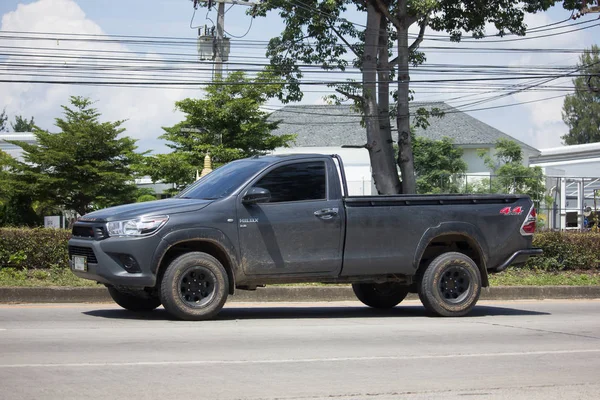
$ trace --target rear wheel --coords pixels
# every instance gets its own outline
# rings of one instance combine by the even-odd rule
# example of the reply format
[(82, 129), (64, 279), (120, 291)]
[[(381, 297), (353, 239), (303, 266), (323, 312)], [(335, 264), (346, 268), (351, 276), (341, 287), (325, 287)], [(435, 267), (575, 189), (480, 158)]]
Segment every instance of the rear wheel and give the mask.
[(191, 252), (180, 256), (171, 262), (166, 270), (161, 283), (160, 295), (164, 308), (175, 317), (186, 320), (204, 320), (212, 318), (219, 313), (226, 301), (229, 290), (229, 283), (227, 274), (221, 263), (215, 258), (208, 254), (199, 252)]
[(356, 283), (352, 285), (353, 291), (359, 300), (366, 305), (375, 308), (384, 309), (391, 308), (395, 306), (405, 299), (408, 293), (408, 287), (394, 282), (388, 282), (379, 284), (373, 283)]
[(128, 310), (137, 312), (152, 311), (161, 305), (161, 301), (158, 296), (142, 290), (118, 289), (109, 285), (108, 290), (110, 295), (115, 302), (120, 306)]
[(419, 285), (419, 298), (427, 310), (439, 316), (451, 317), (462, 316), (470, 312), (477, 302), (481, 292), (481, 273), (473, 260), (464, 254), (456, 252), (448, 252), (437, 257), (429, 264), (424, 272)]

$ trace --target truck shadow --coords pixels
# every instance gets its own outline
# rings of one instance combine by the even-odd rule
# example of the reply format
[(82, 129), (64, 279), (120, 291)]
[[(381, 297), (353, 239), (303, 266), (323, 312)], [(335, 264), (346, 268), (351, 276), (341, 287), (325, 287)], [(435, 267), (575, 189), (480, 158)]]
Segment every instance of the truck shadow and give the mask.
[[(311, 319), (352, 318), (397, 318), (410, 317), (435, 318), (419, 305), (405, 305), (386, 310), (377, 310), (362, 306), (320, 306), (316, 307), (296, 306), (283, 307), (279, 306), (267, 307), (238, 307), (224, 308), (214, 321), (241, 320), (280, 319)], [(86, 311), (82, 314), (96, 317), (112, 319), (153, 320), (175, 320), (164, 309), (160, 308), (154, 311), (138, 313), (120, 309), (107, 309)], [(524, 309), (482, 305), (476, 306), (466, 318), (474, 318), (492, 316), (531, 316), (552, 315), (548, 313)]]

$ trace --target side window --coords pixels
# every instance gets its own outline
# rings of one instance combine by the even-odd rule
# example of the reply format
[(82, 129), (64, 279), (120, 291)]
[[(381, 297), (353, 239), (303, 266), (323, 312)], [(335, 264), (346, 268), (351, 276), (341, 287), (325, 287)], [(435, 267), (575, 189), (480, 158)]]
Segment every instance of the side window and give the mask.
[(277, 168), (270, 172), (253, 186), (268, 189), (271, 193), (271, 203), (326, 199), (326, 175), (324, 162), (303, 162), (284, 166)]

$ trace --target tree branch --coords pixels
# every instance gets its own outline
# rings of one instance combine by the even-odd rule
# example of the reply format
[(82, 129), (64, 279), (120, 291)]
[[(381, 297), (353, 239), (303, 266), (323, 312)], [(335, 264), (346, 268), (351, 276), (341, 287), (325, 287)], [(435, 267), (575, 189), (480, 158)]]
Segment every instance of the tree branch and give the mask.
[(357, 102), (361, 102), (361, 105), (364, 100), (363, 96), (356, 95), (338, 88), (334, 89), (339, 93)]
[(355, 55), (356, 57), (360, 58), (360, 56), (355, 50), (352, 46), (339, 32), (335, 27), (333, 23), (331, 24), (331, 28), (334, 32), (345, 44)]
[(427, 26), (429, 22), (429, 14), (427, 14), (424, 18), (420, 25), (420, 30), (418, 36), (408, 49), (410, 54), (410, 52), (414, 52), (419, 46), (423, 40), (425, 31)]
[(375, 5), (378, 10), (397, 28), (395, 29), (401, 30), (402, 28), (400, 21), (390, 14), (390, 13), (387, 7), (383, 1), (384, 0), (375, 0)]

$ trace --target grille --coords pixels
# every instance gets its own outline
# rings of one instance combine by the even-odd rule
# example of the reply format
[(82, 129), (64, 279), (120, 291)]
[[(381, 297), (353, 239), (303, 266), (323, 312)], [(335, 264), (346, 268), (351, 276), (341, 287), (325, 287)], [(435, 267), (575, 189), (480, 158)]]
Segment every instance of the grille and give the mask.
[(72, 235), (78, 237), (84, 237), (93, 238), (94, 236), (94, 228), (87, 226), (74, 225), (72, 228)]
[(93, 263), (96, 264), (97, 260), (94, 252), (92, 248), (87, 247), (73, 246), (69, 246), (69, 258), (72, 258), (73, 255), (84, 256), (86, 256), (89, 263)]
[(77, 225), (72, 226), (72, 236), (76, 237), (89, 238), (94, 238), (98, 240), (104, 239), (108, 237), (108, 236), (103, 227), (101, 226)]

